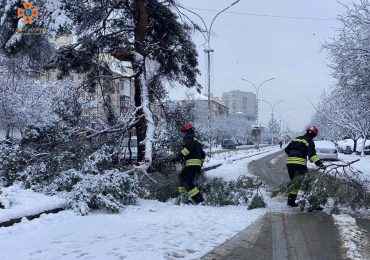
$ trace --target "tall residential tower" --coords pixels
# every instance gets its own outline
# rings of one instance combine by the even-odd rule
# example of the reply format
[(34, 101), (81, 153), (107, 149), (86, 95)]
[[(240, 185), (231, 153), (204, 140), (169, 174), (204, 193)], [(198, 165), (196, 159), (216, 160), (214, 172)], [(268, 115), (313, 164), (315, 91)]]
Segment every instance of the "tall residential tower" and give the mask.
[(229, 114), (232, 115), (238, 115), (238, 117), (247, 119), (248, 121), (252, 121), (256, 120), (256, 96), (254, 93), (241, 91), (239, 90), (234, 90), (227, 92), (223, 93), (222, 97), (226, 106), (229, 107)]

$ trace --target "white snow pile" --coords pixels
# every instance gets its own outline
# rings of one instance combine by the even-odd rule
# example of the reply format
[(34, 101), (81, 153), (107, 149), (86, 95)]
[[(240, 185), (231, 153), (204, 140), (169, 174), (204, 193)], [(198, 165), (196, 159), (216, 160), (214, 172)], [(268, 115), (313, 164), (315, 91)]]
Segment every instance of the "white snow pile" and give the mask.
[(356, 219), (346, 214), (341, 215), (332, 215), (335, 224), (338, 227), (340, 235), (342, 239), (345, 252), (348, 259), (357, 260), (365, 259), (361, 254), (362, 245), (366, 245), (365, 240), (366, 242), (366, 237), (365, 237), (356, 223)]
[(21, 218), (26, 216), (38, 214), (48, 210), (59, 208), (63, 208), (65, 205), (65, 200), (59, 197), (55, 196), (48, 196), (28, 190), (23, 189), (20, 185), (15, 185), (5, 188), (1, 188), (0, 197), (0, 202), (6, 209), (0, 209), (0, 223), (8, 221), (12, 219)]

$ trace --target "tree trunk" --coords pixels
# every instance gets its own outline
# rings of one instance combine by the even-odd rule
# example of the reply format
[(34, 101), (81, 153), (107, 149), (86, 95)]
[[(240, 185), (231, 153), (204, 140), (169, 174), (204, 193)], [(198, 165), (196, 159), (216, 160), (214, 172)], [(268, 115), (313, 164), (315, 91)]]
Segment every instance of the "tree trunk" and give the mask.
[[(135, 3), (136, 15), (136, 19), (134, 31), (135, 37), (135, 51), (143, 56), (143, 61), (139, 63), (137, 61), (133, 62), (133, 68), (135, 73), (139, 72), (144, 73), (143, 69), (143, 63), (141, 63), (145, 61), (145, 38), (147, 31), (147, 19), (146, 0), (136, 0)], [(144, 158), (145, 146), (144, 142), (141, 142), (145, 139), (147, 126), (146, 121), (142, 119), (136, 128), (136, 131), (138, 143), (138, 161), (143, 161)], [(139, 74), (135, 79), (135, 106), (138, 107), (142, 106), (142, 101), (141, 97), (142, 93), (142, 88)], [(136, 115), (137, 119), (143, 115), (143, 111), (141, 108)]]
[(6, 128), (5, 136), (5, 140), (9, 140), (10, 138), (10, 128), (8, 125)]
[(365, 152), (366, 140), (366, 134), (363, 134), (363, 142), (361, 154), (361, 157), (365, 157), (365, 153), (364, 150)]
[(355, 154), (357, 150), (357, 145), (358, 139), (353, 139), (354, 142), (353, 151)]

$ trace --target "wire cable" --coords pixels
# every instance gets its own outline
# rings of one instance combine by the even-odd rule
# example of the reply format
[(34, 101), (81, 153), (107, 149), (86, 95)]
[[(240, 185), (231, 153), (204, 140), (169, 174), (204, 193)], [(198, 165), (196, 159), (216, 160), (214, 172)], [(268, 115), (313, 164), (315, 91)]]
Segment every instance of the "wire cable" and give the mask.
[[(272, 15), (265, 14), (251, 13), (241, 12), (229, 11), (225, 11), (225, 13), (241, 15), (252, 16), (262, 17), (275, 18), (287, 19), (304, 20), (323, 21), (335, 21), (338, 19), (332, 18), (322, 18), (306, 17), (292, 16)], [(216, 12), (219, 10), (200, 8), (196, 8), (188, 7), (187, 9), (202, 11)]]

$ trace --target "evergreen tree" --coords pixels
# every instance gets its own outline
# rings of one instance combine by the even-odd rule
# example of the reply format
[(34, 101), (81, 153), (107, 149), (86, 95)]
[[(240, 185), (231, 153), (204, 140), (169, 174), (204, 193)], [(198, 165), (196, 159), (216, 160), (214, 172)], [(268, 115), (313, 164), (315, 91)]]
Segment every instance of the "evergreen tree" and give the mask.
[[(96, 1), (84, 2), (73, 0), (64, 0), (64, 8), (75, 25), (74, 30), (78, 36), (77, 43), (66, 47), (59, 51), (53, 64), (64, 74), (72, 70), (87, 73), (90, 87), (96, 83), (96, 78), (112, 78), (112, 72), (107, 61), (107, 56), (116, 58), (120, 61), (129, 61), (132, 65), (135, 81), (135, 101), (137, 122), (135, 126), (139, 143), (145, 139), (145, 145), (139, 147), (139, 160), (145, 159), (151, 162), (151, 150), (153, 134), (153, 120), (149, 105), (156, 98), (160, 97), (163, 87), (162, 82), (177, 82), (187, 87), (199, 86), (195, 79), (199, 72), (197, 68), (197, 55), (195, 47), (190, 38), (191, 28), (185, 24), (180, 23), (168, 3), (159, 1), (132, 0), (120, 1)], [(148, 80), (147, 71), (151, 69), (147, 64), (156, 64), (154, 75)]]
[[(10, 55), (28, 55), (30, 59), (29, 64), (44, 65), (46, 61), (53, 57), (53, 61), (49, 63), (49, 67), (57, 68), (62, 78), (72, 71), (83, 73), (87, 76), (83, 85), (91, 91), (101, 88), (103, 98), (108, 90), (101, 86), (115, 78), (111, 64), (114, 60), (130, 62), (134, 72), (135, 90), (136, 121), (135, 125), (139, 143), (145, 144), (139, 147), (139, 160), (145, 159), (151, 161), (151, 149), (154, 130), (152, 114), (149, 105), (156, 98), (161, 97), (164, 79), (167, 83), (179, 83), (187, 87), (199, 86), (195, 78), (199, 72), (197, 68), (197, 54), (196, 49), (190, 37), (192, 27), (181, 22), (174, 10), (174, 1), (142, 0), (95, 0), (91, 1), (63, 0), (40, 2), (38, 7), (40, 11), (39, 16), (32, 24), (26, 25), (23, 20), (17, 18), (16, 13), (18, 7), (22, 7), (20, 1), (4, 0), (0, 3), (1, 29), (0, 43), (3, 51)], [(54, 37), (67, 33), (73, 34), (76, 42), (70, 45), (62, 47), (54, 55), (52, 46), (47, 39)], [(16, 30), (9, 30), (9, 28), (27, 28), (45, 28), (45, 33), (38, 35), (25, 35)], [(151, 70), (147, 64), (156, 63), (154, 75), (148, 80), (147, 71)], [(44, 51), (39, 53), (40, 45)]]

